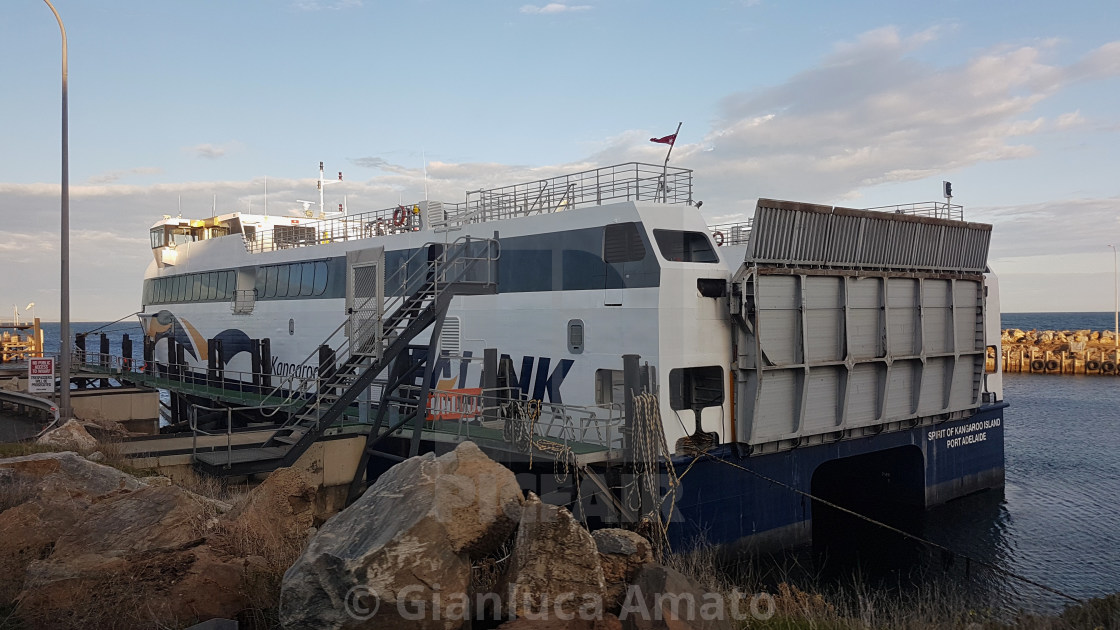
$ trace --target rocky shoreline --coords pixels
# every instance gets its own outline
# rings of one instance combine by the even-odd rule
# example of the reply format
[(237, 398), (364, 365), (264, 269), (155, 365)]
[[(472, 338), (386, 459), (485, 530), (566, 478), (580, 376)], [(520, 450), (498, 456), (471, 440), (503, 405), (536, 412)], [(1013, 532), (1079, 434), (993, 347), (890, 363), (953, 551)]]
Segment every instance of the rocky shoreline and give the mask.
[[(975, 611), (944, 609), (938, 622), (877, 600), (850, 611), (843, 603), (781, 583), (773, 593), (741, 590), (714, 567), (712, 550), (664, 557), (644, 536), (624, 529), (587, 530), (566, 508), (545, 504), (532, 493), (523, 494), (512, 472), (466, 441), (444, 455), (425, 454), (390, 468), (355, 504), (333, 515), (317, 512), (316, 486), (294, 469), (277, 469), (255, 487), (229, 487), (201, 477), (190, 483), (140, 474), (112, 455), (111, 442), (98, 442), (78, 423), (67, 423), (35, 445), (14, 445), (29, 452), (0, 459), (0, 628), (185, 628), (208, 621), (215, 627), (269, 628), (576, 629), (802, 628), (957, 627)], [(1114, 627), (1120, 616), (1120, 596), (1072, 608), (1060, 617), (1022, 617), (1011, 624), (985, 619), (982, 628), (1046, 628)]]
[[(1120, 375), (1120, 351), (1114, 331), (1070, 330), (1038, 330), (1004, 329), (1001, 335), (1000, 359), (1004, 373), (1081, 374), (1111, 376)], [(994, 370), (996, 358), (992, 349), (988, 351), (988, 370)]]

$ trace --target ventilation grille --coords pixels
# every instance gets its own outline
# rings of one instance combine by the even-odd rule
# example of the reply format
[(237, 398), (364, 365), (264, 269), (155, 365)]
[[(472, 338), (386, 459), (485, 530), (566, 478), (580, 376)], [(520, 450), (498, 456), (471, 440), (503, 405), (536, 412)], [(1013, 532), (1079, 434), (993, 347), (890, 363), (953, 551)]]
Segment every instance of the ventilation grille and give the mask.
[(456, 355), (460, 354), (461, 344), (461, 338), (460, 317), (450, 316), (445, 318), (440, 337), (439, 347), (441, 354), (447, 354)]

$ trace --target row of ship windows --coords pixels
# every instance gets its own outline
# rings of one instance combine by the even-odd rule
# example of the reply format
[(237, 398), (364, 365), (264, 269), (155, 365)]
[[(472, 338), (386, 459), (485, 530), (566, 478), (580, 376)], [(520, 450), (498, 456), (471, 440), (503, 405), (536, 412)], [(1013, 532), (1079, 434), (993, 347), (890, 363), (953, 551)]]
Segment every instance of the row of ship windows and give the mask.
[(256, 298), (308, 297), (322, 296), (327, 289), (328, 267), (325, 261), (306, 262), (265, 266), (257, 269), (256, 286)]
[[(193, 273), (146, 280), (144, 290), (144, 304), (221, 301), (228, 301), (233, 297), (237, 287), (236, 270), (215, 271), (217, 272)], [(328, 286), (328, 267), (326, 261), (312, 261), (259, 267), (256, 272), (256, 298), (315, 297), (324, 295)]]
[(144, 289), (144, 300), (145, 304), (197, 301), (222, 301), (231, 299), (236, 289), (236, 271), (223, 271), (185, 274), (147, 280)]

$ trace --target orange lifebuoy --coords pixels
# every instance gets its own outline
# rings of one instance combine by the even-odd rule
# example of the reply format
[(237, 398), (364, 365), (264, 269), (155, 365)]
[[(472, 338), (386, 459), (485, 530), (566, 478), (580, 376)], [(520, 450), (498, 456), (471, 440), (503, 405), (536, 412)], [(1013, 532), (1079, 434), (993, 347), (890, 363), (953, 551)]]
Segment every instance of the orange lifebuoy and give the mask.
[(394, 213), (393, 217), (394, 225), (399, 226), (403, 225), (407, 219), (407, 212), (404, 206), (398, 206)]
[(723, 232), (717, 231), (713, 233), (713, 237), (715, 241), (717, 246), (724, 246), (724, 237)]

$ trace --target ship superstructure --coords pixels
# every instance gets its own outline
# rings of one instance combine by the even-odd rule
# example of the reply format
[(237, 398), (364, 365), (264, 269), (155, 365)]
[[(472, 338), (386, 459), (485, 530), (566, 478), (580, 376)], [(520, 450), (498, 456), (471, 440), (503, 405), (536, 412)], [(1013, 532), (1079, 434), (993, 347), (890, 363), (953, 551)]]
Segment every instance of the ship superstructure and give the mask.
[[(372, 472), (370, 458), (396, 458), (466, 438), (527, 453), (555, 443), (608, 494), (623, 487), (609, 472), (612, 464), (633, 465), (639, 440), (631, 392), (656, 396), (655, 427), (670, 451), (660, 454), (662, 470), (690, 469), (674, 499), (674, 531), (719, 542), (750, 536), (802, 539), (808, 534), (812, 508), (758, 480), (771, 474), (810, 491), (818, 471), (850, 464), (892, 474), (897, 491), (869, 482), (866, 493), (883, 492), (926, 506), (1002, 483), (1002, 395), (997, 362), (988, 360), (999, 338), (997, 285), (985, 268), (990, 226), (964, 222), (960, 207), (937, 203), (869, 211), (760, 199), (750, 222), (708, 227), (692, 197), (691, 171), (633, 162), (504, 188), (471, 191), (463, 203), (420, 202), (373, 212), (291, 217), (228, 213), (195, 221), (167, 217), (151, 228), (152, 261), (142, 291), (148, 372), (226, 390), (255, 392), (263, 414), (280, 425), (266, 443), (237, 451), (198, 454), (198, 468), (216, 474), (252, 474), (290, 463), (312, 444), (343, 425), (365, 427), (367, 448), (361, 464)], [(183, 390), (181, 400), (201, 408), (202, 390)], [(279, 401), (295, 410), (273, 419)]]

